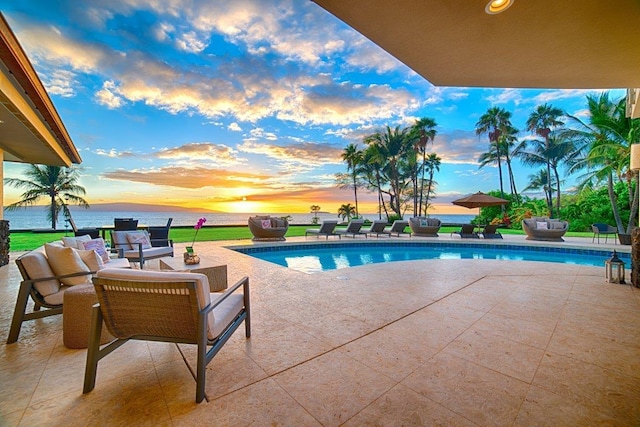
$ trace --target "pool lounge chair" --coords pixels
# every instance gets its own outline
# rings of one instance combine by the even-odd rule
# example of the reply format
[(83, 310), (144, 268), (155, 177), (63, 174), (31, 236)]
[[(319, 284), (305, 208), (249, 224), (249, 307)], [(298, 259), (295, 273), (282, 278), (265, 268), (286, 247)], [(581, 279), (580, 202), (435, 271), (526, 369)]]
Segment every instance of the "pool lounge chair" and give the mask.
[(310, 234), (314, 234), (318, 237), (322, 235), (326, 237), (327, 240), (329, 236), (337, 236), (341, 239), (341, 235), (334, 232), (337, 225), (338, 220), (326, 220), (322, 222), (322, 223), (319, 229), (307, 229), (305, 232), (305, 238)]
[(501, 234), (497, 230), (498, 225), (496, 224), (488, 224), (490, 225), (486, 225), (481, 233), (484, 239), (501, 239), (503, 238)]
[(405, 228), (409, 225), (408, 221), (404, 220), (395, 220), (392, 224), (391, 228), (389, 229), (388, 230), (389, 235), (395, 234), (398, 238), (402, 234), (406, 234), (410, 236), (411, 238), (411, 233), (409, 232), (405, 232)]
[(473, 224), (463, 224), (460, 231), (452, 231), (451, 235), (456, 234), (457, 234), (462, 238), (479, 238), (478, 234), (475, 230), (475, 225)]
[(387, 225), (388, 224), (386, 220), (374, 220), (372, 224), (369, 229), (365, 231), (368, 235), (372, 235), (375, 234), (377, 238), (381, 234), (386, 235), (390, 237), (390, 232), (386, 231), (385, 230), (385, 229)]
[(352, 219), (349, 223), (346, 229), (335, 229), (335, 233), (344, 236), (352, 236), (354, 239), (358, 235), (363, 235), (367, 237), (367, 231), (361, 231), (362, 226), (364, 225), (364, 219)]

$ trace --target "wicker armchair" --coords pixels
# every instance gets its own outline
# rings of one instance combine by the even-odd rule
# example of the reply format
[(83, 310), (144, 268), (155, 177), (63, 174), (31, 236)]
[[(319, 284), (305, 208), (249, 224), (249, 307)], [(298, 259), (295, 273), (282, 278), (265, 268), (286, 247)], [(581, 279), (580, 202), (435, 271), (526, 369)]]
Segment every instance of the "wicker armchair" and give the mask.
[(276, 218), (268, 216), (257, 216), (248, 218), (248, 225), (251, 232), (254, 237), (252, 240), (257, 241), (282, 241), (286, 240), (284, 236), (288, 230), (289, 225), (287, 219)]
[[(246, 338), (250, 337), (249, 280), (246, 276), (222, 294), (210, 294), (209, 284), (206, 276), (198, 273), (145, 271), (141, 270), (106, 269), (100, 271), (93, 280), (99, 303), (94, 306), (89, 339), (83, 393), (88, 393), (94, 389), (98, 362), (129, 340), (161, 341), (197, 345), (196, 392), (196, 403), (201, 402), (205, 396), (206, 366), (244, 321)], [(109, 332), (116, 338), (109, 344), (100, 349), (100, 342), (103, 320)], [(235, 292), (242, 288), (242, 293)]]

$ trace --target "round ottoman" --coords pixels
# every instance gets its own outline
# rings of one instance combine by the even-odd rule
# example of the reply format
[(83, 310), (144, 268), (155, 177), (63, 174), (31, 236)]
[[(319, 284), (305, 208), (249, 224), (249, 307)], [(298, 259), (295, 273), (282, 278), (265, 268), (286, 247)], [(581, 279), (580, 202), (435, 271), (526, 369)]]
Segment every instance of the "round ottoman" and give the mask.
[[(66, 348), (77, 349), (87, 348), (89, 339), (91, 320), (93, 307), (98, 301), (93, 284), (74, 285), (65, 291), (63, 297), (63, 341)], [(100, 344), (108, 343), (114, 339), (103, 323)]]

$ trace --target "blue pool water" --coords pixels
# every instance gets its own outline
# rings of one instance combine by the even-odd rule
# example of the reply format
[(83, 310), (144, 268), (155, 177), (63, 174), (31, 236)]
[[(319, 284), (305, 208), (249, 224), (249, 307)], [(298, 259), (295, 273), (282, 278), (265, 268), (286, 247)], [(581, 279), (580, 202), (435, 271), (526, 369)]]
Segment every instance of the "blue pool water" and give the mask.
[[(436, 243), (428, 243), (406, 242), (408, 243), (336, 244), (302, 244), (261, 247), (235, 248), (235, 250), (257, 258), (306, 273), (313, 273), (377, 263), (413, 260), (436, 259), (487, 259), (521, 261), (537, 261), (603, 267), (605, 260), (610, 258), (611, 253), (607, 251), (582, 249), (512, 245)], [(630, 267), (630, 254), (623, 253), (618, 256), (625, 262), (626, 266)]]

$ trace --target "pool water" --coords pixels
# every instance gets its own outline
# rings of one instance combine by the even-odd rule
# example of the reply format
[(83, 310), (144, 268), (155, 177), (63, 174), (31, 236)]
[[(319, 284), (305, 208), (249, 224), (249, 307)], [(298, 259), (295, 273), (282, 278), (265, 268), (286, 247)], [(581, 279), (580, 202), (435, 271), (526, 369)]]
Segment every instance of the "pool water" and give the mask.
[[(377, 263), (400, 261), (434, 259), (486, 259), (520, 261), (537, 261), (603, 267), (605, 260), (611, 258), (611, 253), (607, 251), (567, 248), (534, 247), (517, 245), (508, 245), (413, 243), (396, 244), (383, 243), (381, 244), (316, 244), (242, 248), (236, 248), (235, 250), (263, 260), (306, 273), (314, 273)], [(620, 253), (619, 257), (629, 266), (630, 262), (629, 254)]]

